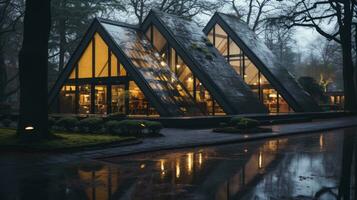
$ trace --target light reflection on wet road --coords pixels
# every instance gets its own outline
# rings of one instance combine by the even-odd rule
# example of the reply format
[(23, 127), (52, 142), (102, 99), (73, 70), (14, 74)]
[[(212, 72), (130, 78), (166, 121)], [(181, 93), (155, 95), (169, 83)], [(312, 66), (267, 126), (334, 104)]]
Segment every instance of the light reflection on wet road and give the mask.
[(346, 195), (350, 187), (352, 196), (354, 192), (352, 184), (340, 177), (348, 177), (355, 178), (349, 167), (356, 168), (349, 160), (352, 154), (355, 142), (354, 136), (357, 132), (357, 128), (331, 131), (325, 133), (318, 133), (291, 137), (277, 138), (241, 144), (235, 144), (201, 148), (167, 151), (106, 159), (102, 161), (84, 161), (37, 168), (19, 172), (13, 171), (14, 176), (8, 176), (3, 171), (0, 190), (0, 199), (83, 199), (96, 200), (119, 199), (214, 199), (220, 200), (239, 199), (311, 199), (318, 196), (322, 199), (336, 199), (336, 195)]

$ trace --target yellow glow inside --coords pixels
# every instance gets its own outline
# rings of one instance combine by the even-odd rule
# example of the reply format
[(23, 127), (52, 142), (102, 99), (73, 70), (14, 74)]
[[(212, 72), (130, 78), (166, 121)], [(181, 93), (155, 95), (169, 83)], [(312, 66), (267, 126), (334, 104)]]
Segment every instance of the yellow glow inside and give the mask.
[(166, 64), (166, 62), (162, 61), (159, 63), (163, 66), (167, 65)]
[(142, 169), (143, 169), (147, 166), (145, 164), (141, 164), (140, 167)]
[(324, 145), (324, 139), (323, 134), (320, 134), (319, 140), (320, 148), (321, 149), (323, 149)]
[(161, 171), (164, 171), (165, 170), (165, 166), (164, 165), (165, 161), (164, 160), (160, 160), (160, 167)]

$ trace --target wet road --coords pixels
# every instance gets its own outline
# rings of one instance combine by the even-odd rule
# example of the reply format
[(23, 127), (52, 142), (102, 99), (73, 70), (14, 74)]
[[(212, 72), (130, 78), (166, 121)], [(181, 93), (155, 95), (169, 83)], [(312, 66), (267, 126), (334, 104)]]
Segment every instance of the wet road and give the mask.
[(357, 178), (353, 172), (356, 168), (353, 158), (357, 136), (357, 128), (346, 129), (289, 137), (276, 138), (241, 144), (237, 144), (151, 153), (132, 156), (111, 158), (99, 161), (81, 161), (51, 165), (26, 165), (14, 167), (4, 167), (0, 172), (0, 200), (15, 199), (87, 199), (91, 200), (128, 199), (213, 199), (221, 200), (230, 199), (314, 199), (337, 199), (338, 194), (354, 200), (355, 194), (355, 188), (353, 182)]

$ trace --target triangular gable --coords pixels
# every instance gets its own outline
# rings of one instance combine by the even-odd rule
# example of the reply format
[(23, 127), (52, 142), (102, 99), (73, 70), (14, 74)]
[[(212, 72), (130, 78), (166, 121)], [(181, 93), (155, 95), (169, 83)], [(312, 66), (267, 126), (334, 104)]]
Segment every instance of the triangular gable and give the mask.
[(154, 50), (146, 39), (140, 36), (140, 31), (136, 27), (104, 20), (95, 19), (65, 68), (58, 79), (50, 93), (50, 102), (52, 102), (60, 90), (63, 84), (71, 74), (73, 70), (95, 33), (100, 35), (108, 46), (115, 54), (122, 63), (127, 72), (128, 72), (150, 102), (154, 106), (161, 116), (169, 116), (202, 115), (202, 113), (196, 106), (191, 96), (185, 91), (180, 83), (172, 73), (167, 66), (161, 65), (160, 60), (156, 57)]
[(215, 24), (219, 24), (223, 29), (243, 51), (247, 56), (256, 66), (268, 80), (272, 85), (283, 97), (296, 112), (306, 112), (321, 111), (317, 104), (309, 94), (296, 82), (294, 78), (287, 70), (287, 69), (280, 64), (275, 56), (268, 48), (244, 22), (233, 16), (220, 13), (215, 13), (204, 29), (206, 35), (212, 29)]
[(176, 16), (161, 12), (152, 10), (142, 25), (142, 29), (145, 30), (152, 24), (156, 26), (168, 41), (176, 50), (195, 75), (204, 85), (212, 95), (216, 101), (220, 104), (227, 114), (254, 113), (264, 113), (268, 111), (265, 107), (252, 92), (249, 87), (235, 72), (229, 65), (227, 62), (212, 45), (206, 36), (198, 26), (193, 22), (180, 18)]

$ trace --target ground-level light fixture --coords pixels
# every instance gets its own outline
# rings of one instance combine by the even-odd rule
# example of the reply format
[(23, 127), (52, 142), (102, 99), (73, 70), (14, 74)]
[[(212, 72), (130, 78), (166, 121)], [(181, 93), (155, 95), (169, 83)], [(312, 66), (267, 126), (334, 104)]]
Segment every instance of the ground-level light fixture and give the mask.
[(29, 131), (34, 130), (34, 127), (32, 126), (28, 126), (24, 128), (26, 129), (24, 130)]

